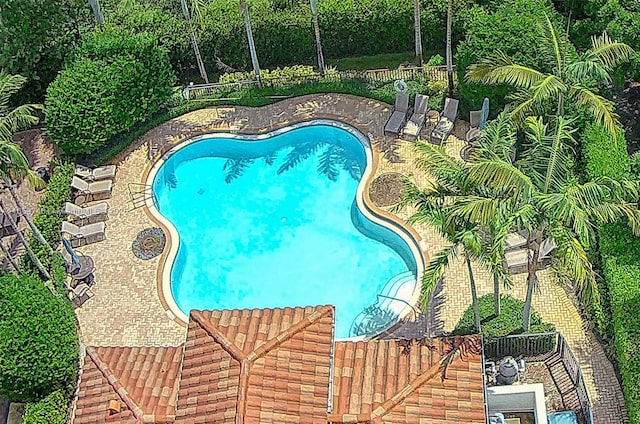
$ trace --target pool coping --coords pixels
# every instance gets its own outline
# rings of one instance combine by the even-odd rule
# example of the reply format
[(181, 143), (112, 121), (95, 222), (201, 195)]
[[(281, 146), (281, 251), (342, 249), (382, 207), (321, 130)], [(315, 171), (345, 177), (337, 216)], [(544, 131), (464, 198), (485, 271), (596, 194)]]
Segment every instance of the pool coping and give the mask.
[[(242, 129), (231, 131), (225, 129), (217, 130), (213, 128), (181, 140), (160, 151), (147, 163), (142, 176), (142, 183), (150, 187), (156, 174), (166, 159), (182, 148), (206, 138), (229, 138), (250, 141), (256, 141), (269, 138), (302, 127), (314, 125), (331, 125), (347, 131), (358, 139), (363, 146), (367, 157), (367, 164), (356, 190), (356, 203), (359, 209), (367, 219), (396, 233), (407, 243), (415, 259), (417, 268), (416, 285), (410, 299), (403, 299), (409, 304), (401, 313), (396, 324), (413, 314), (420, 297), (422, 286), (422, 278), (425, 266), (429, 260), (428, 255), (420, 246), (421, 237), (414, 229), (399, 217), (381, 209), (374, 204), (369, 195), (369, 188), (375, 176), (380, 160), (380, 153), (370, 145), (373, 137), (371, 133), (366, 134), (358, 127), (339, 118), (318, 117), (287, 122), (276, 128), (271, 128), (261, 131)], [(144, 212), (152, 222), (156, 223), (166, 234), (167, 244), (160, 257), (156, 274), (157, 293), (161, 304), (169, 318), (185, 328), (188, 324), (188, 315), (179, 308), (171, 293), (170, 279), (172, 266), (180, 244), (173, 241), (179, 239), (177, 230), (156, 208), (153, 197), (145, 199)], [(338, 340), (357, 340), (369, 338), (367, 336), (341, 338)]]

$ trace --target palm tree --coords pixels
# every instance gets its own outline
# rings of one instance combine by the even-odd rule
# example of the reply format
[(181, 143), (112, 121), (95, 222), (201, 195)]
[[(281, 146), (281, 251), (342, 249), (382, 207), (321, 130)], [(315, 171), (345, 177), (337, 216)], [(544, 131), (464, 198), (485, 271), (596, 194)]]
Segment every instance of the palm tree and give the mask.
[(591, 88), (594, 83), (598, 86), (606, 86), (612, 82), (611, 71), (619, 64), (630, 59), (634, 54), (633, 49), (626, 44), (614, 41), (605, 32), (599, 37), (592, 37), (592, 47), (579, 56), (574, 54), (567, 38), (557, 32), (546, 13), (544, 19), (541, 23), (542, 45), (546, 60), (552, 71), (545, 72), (517, 63), (500, 51), (495, 55), (470, 66), (466, 74), (467, 81), (495, 85), (508, 84), (518, 89), (512, 97), (513, 102), (511, 115), (520, 125), (530, 114), (544, 115), (544, 107), (554, 102), (556, 106), (556, 116), (563, 116), (565, 99), (569, 99), (578, 106), (586, 106), (592, 112), (596, 122), (603, 124), (609, 132), (615, 135), (618, 131), (619, 125), (612, 101), (603, 97)]
[[(430, 172), (436, 180), (429, 187), (422, 189), (407, 181), (403, 201), (399, 204), (398, 209), (410, 205), (416, 208), (416, 212), (409, 218), (409, 223), (424, 222), (431, 224), (448, 242), (449, 246), (436, 254), (426, 268), (423, 280), (422, 308), (426, 310), (430, 291), (462, 249), (469, 277), (474, 315), (475, 331), (480, 332), (480, 318), (476, 282), (471, 263), (472, 259), (478, 259), (483, 267), (490, 271), (496, 281), (509, 280), (502, 265), (502, 260), (493, 260), (494, 257), (499, 257), (504, 248), (505, 230), (501, 239), (495, 241), (490, 232), (468, 219), (459, 215), (453, 216), (450, 209), (453, 200), (475, 195), (478, 188), (465, 184), (467, 169), (466, 165), (446, 154), (443, 149), (424, 143), (419, 143), (416, 147), (419, 157), (416, 164), (418, 168)], [(498, 251), (494, 253), (493, 246), (498, 246)], [(497, 235), (501, 232), (496, 229), (493, 233)]]
[(415, 47), (416, 59), (418, 66), (423, 67), (423, 49), (421, 35), (421, 24), (420, 17), (421, 19), (420, 10), (420, 5), (419, 0), (414, 0), (414, 25), (415, 43)]
[[(181, 6), (183, 14), (186, 20), (191, 42), (194, 52), (200, 74), (203, 79), (208, 85), (209, 81), (205, 66), (202, 59), (193, 26), (190, 12), (186, 0), (181, 0)], [(202, 13), (201, 11), (203, 6), (200, 0), (193, 0), (192, 4), (195, 12), (195, 14), (199, 21), (202, 22)]]
[[(463, 219), (487, 227), (496, 216), (509, 216), (509, 222), (513, 229), (526, 231), (528, 235), (526, 245), (530, 252), (527, 267), (527, 288), (523, 318), (523, 330), (529, 330), (533, 292), (538, 285), (537, 272), (544, 267), (540, 259), (541, 246), (544, 240), (552, 236), (557, 246), (552, 253), (553, 258), (552, 265), (562, 275), (566, 275), (586, 303), (599, 297), (595, 283), (593, 269), (584, 249), (595, 242), (594, 228), (596, 224), (612, 222), (622, 217), (626, 218), (636, 234), (640, 234), (640, 212), (637, 207), (640, 184), (634, 181), (616, 181), (607, 178), (582, 184), (577, 182), (569, 168), (570, 144), (574, 142), (571, 126), (574, 122), (557, 116), (555, 123), (547, 124), (541, 118), (530, 117), (525, 120), (527, 148), (518, 162), (510, 152), (514, 151), (516, 138), (513, 133), (493, 145), (485, 144), (485, 139), (481, 139), (479, 148), (473, 153), (464, 184), (473, 187), (486, 187), (487, 193), (455, 199), (448, 211), (452, 217)], [(487, 127), (499, 125), (504, 129), (509, 118), (505, 113)], [(549, 125), (555, 128), (549, 132)]]
[(453, 0), (448, 0), (447, 12), (446, 41), (446, 61), (448, 80), (448, 85), (449, 97), (453, 97), (453, 90), (454, 86), (453, 73), (452, 46), (452, 34), (453, 12)]
[(249, 47), (252, 63), (253, 68), (258, 85), (262, 86), (259, 63), (258, 60), (253, 36), (252, 31), (250, 17), (248, 8), (246, 0), (240, 0), (240, 8), (244, 18), (245, 28), (247, 36)]
[(312, 16), (312, 21), (314, 29), (315, 40), (318, 62), (318, 68), (321, 76), (324, 76), (325, 70), (325, 65), (322, 47), (320, 33), (320, 29), (318, 19), (316, 0), (310, 0), (310, 4)]

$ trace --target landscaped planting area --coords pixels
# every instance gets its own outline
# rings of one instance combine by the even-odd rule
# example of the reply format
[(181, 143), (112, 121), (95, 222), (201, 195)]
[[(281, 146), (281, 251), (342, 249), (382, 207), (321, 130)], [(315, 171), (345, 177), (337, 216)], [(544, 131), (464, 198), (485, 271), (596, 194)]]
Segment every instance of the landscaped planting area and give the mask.
[[(548, 0), (119, 0), (85, 1), (14, 0), (0, 8), (0, 169), (3, 184), (2, 213), (7, 205), (18, 213), (19, 234), (8, 224), (1, 230), (13, 238), (2, 246), (5, 269), (0, 277), (0, 398), (26, 403), (25, 423), (63, 423), (67, 418), (77, 380), (79, 345), (76, 317), (67, 296), (69, 263), (59, 252), (64, 203), (75, 201), (70, 184), (77, 165), (117, 165), (125, 153), (143, 146), (138, 140), (150, 131), (189, 112), (213, 106), (263, 106), (304, 95), (327, 93), (349, 94), (393, 105), (400, 86), (405, 85), (413, 106), (418, 94), (428, 95), (431, 113), (443, 111), (446, 98), (459, 99), (457, 130), (467, 131), (470, 111), (479, 111), (486, 97), (490, 105), (477, 138), (469, 139), (467, 160), (433, 145), (441, 143), (420, 135), (410, 156), (417, 163), (402, 176), (403, 200), (386, 210), (446, 241), (438, 251), (429, 251), (419, 308), (430, 311), (433, 292), (449, 271), (468, 279), (471, 300), (453, 332), (489, 336), (554, 331), (555, 322), (546, 322), (533, 308), (538, 284), (549, 268), (585, 314), (618, 367), (630, 424), (640, 424), (640, 257), (639, 164), (640, 126), (638, 99), (640, 95), (640, 8), (615, 0), (558, 1)], [(58, 155), (48, 167), (36, 163), (12, 141), (17, 131), (44, 128)], [(402, 135), (369, 134), (383, 166), (401, 163)], [(26, 211), (13, 189), (26, 184), (45, 189), (37, 210)], [(508, 238), (518, 236), (527, 254), (518, 273), (509, 264)], [(526, 293), (519, 300), (501, 292), (521, 283)], [(183, 89), (194, 81), (193, 94), (183, 99)], [(35, 174), (35, 168), (46, 168), (46, 183)], [(275, 117), (259, 129), (280, 126)], [(480, 286), (491, 287), (492, 294), (478, 294)], [(373, 70), (394, 67), (396, 75)], [(293, 122), (304, 117), (282, 115)], [(385, 126), (385, 119), (368, 125)], [(217, 84), (199, 87), (206, 80)]]

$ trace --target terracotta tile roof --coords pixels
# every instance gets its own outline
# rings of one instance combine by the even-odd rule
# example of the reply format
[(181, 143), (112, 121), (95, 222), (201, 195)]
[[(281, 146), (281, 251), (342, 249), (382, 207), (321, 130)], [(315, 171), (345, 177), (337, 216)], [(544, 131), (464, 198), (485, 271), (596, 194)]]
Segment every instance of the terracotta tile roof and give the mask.
[[(88, 347), (80, 383), (74, 422), (75, 424), (120, 423), (173, 423), (175, 418), (175, 407), (178, 389), (180, 367), (183, 347)], [(121, 412), (108, 416), (107, 411), (110, 401), (117, 401)]]
[(191, 311), (186, 341), (176, 423), (232, 423), (236, 424), (249, 423), (291, 423), (326, 424), (334, 319), (334, 308), (330, 306), (317, 307), (249, 310)]
[(367, 423), (404, 424), (485, 423), (481, 339), (477, 336), (448, 338), (416, 341), (376, 340), (357, 342), (336, 342), (335, 349), (333, 388), (333, 409), (328, 418), (329, 423)]

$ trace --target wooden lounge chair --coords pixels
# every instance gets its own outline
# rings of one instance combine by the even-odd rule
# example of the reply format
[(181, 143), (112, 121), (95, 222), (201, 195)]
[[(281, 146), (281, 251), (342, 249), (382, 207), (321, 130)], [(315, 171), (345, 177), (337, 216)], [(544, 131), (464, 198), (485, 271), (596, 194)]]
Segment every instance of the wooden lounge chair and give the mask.
[(442, 113), (438, 122), (430, 135), (430, 142), (439, 145), (444, 143), (453, 130), (455, 122), (457, 118), (459, 101), (451, 98), (446, 98), (443, 112)]
[(426, 119), (426, 115), (429, 110), (428, 99), (429, 101), (429, 96), (418, 94), (416, 95), (414, 111), (411, 117), (408, 121), (403, 131), (403, 136), (405, 136), (414, 141), (418, 136), (424, 125)]
[(79, 206), (69, 202), (65, 202), (64, 209), (64, 213), (68, 215), (69, 221), (74, 223), (79, 226), (105, 221), (108, 217), (107, 213), (108, 211), (108, 204), (105, 202), (98, 203), (85, 208)]
[(407, 114), (409, 109), (409, 94), (406, 92), (397, 92), (396, 97), (394, 111), (387, 122), (384, 129), (384, 133), (388, 135), (398, 135), (406, 119)]
[(95, 181), (105, 179), (112, 179), (115, 177), (116, 167), (115, 165), (108, 165), (92, 169), (88, 167), (81, 165), (77, 165), (75, 169), (75, 175), (80, 177), (87, 181)]
[(88, 201), (105, 199), (111, 197), (112, 186), (113, 182), (110, 180), (106, 180), (91, 182), (87, 182), (77, 176), (73, 176), (71, 184), (71, 188), (76, 189), (78, 193), (74, 202), (78, 205), (84, 204)]
[(72, 247), (77, 247), (105, 240), (105, 230), (106, 226), (104, 222), (100, 222), (80, 227), (67, 221), (63, 221), (62, 226), (62, 234), (69, 235)]

